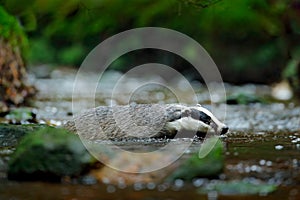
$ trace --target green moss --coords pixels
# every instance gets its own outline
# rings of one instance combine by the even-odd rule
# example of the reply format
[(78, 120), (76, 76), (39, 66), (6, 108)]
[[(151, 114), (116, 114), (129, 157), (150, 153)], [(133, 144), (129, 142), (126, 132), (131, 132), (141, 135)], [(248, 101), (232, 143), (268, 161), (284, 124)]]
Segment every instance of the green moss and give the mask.
[(12, 121), (16, 121), (14, 122), (19, 123), (23, 121), (33, 120), (34, 118), (34, 114), (31, 109), (24, 107), (26, 108), (19, 108), (11, 110), (5, 117), (7, 118), (5, 119), (8, 119)]
[(33, 132), (41, 128), (45, 127), (45, 125), (27, 124), (29, 125), (16, 125), (4, 124), (0, 124), (0, 139), (1, 137), (0, 143), (0, 147), (9, 147), (16, 146), (21, 138), (29, 133)]
[(0, 40), (1, 38), (7, 41), (13, 47), (21, 47), (22, 50), (26, 52), (26, 48), (28, 47), (28, 41), (26, 36), (22, 27), (18, 21), (15, 17), (7, 13), (1, 5), (0, 8)]

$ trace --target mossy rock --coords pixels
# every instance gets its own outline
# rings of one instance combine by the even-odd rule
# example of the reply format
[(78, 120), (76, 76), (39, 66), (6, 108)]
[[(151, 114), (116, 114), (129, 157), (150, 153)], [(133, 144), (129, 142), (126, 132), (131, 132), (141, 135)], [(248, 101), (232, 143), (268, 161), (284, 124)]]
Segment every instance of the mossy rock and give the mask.
[(22, 108), (18, 108), (10, 110), (5, 116), (5, 117), (9, 122), (9, 123), (14, 124), (18, 124), (27, 123), (25, 122), (33, 123), (37, 122), (36, 117), (36, 112), (35, 114), (31, 108), (24, 107), (20, 107)]
[(22, 138), (16, 150), (11, 157), (10, 162), (9, 160), (8, 178), (20, 180), (35, 180), (58, 181), (65, 176), (76, 176), (81, 174), (88, 166), (94, 162), (93, 157), (89, 154), (79, 138), (79, 137), (62, 129), (49, 127), (38, 130), (36, 133), (29, 134)]
[(29, 124), (25, 125), (18, 125), (4, 124), (0, 124), (0, 148), (3, 147), (13, 147), (17, 145), (19, 140), (24, 136), (29, 133), (33, 132), (41, 128), (44, 128), (46, 125)]
[(36, 92), (35, 86), (29, 85), (27, 79), (26, 64), (24, 61), (28, 47), (28, 41), (24, 31), (17, 18), (11, 15), (0, 5), (0, 62), (0, 66), (1, 70), (0, 77), (1, 82), (0, 87), (0, 112), (6, 112), (14, 105), (25, 105), (29, 103), (28, 98), (33, 96)]
[(13, 16), (8, 13), (1, 5), (0, 8), (0, 38), (4, 38), (3, 39), (8, 41), (10, 45), (11, 45), (14, 47), (21, 47), (22, 49), (27, 48), (28, 44), (28, 41), (23, 28), (20, 24), (18, 20)]
[(175, 181), (176, 179), (180, 179), (190, 181), (197, 177), (202, 177), (211, 178), (218, 177), (219, 174), (223, 172), (224, 164), (224, 155), (223, 153), (224, 147), (220, 139), (216, 137), (208, 138), (202, 145), (201, 149), (202, 147), (203, 152), (210, 150), (208, 154), (202, 158), (199, 157), (199, 152), (195, 153), (187, 160), (174, 171), (167, 179), (169, 181)]

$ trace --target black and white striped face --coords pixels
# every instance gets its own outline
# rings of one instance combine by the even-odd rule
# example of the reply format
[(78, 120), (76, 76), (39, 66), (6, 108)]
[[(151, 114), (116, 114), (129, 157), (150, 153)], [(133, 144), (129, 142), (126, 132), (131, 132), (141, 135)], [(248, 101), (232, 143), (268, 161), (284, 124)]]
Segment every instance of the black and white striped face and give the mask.
[(181, 114), (181, 116), (177, 119), (173, 121), (169, 122), (167, 126), (170, 128), (175, 129), (178, 131), (183, 130), (187, 130), (203, 132), (215, 131), (216, 133), (223, 134), (227, 133), (228, 129), (228, 127), (217, 119), (210, 111), (203, 107), (199, 105), (198, 105), (194, 107), (186, 107), (186, 109), (182, 109)]

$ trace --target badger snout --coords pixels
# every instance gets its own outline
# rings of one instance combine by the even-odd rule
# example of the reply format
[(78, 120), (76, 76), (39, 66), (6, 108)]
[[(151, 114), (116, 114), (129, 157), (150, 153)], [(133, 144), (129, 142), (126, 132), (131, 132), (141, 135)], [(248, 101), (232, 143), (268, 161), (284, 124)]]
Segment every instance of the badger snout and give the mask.
[(216, 120), (212, 121), (211, 128), (213, 131), (222, 135), (226, 134), (228, 132), (229, 128), (228, 126), (215, 119)]
[(212, 129), (217, 133), (222, 135), (227, 133), (229, 129), (228, 126), (223, 123), (216, 118), (210, 111), (203, 107), (199, 105), (198, 106), (193, 108), (191, 114), (192, 112), (191, 116), (193, 116), (193, 109), (195, 114), (196, 113), (199, 117), (200, 116), (198, 120), (204, 125), (205, 124), (209, 125), (209, 129)]
[(222, 127), (220, 134), (221, 132), (221, 136), (222, 135), (226, 134), (228, 132), (229, 128), (229, 127), (225, 125), (226, 126)]
[(222, 135), (227, 133), (229, 129), (228, 126), (223, 123), (214, 116), (210, 111), (203, 107), (199, 105), (192, 107), (188, 107), (181, 110), (181, 114), (176, 117), (175, 120), (168, 122), (168, 128), (170, 129), (174, 129), (178, 131), (182, 130), (186, 130), (197, 131), (197, 133), (203, 133), (214, 132), (218, 134)]

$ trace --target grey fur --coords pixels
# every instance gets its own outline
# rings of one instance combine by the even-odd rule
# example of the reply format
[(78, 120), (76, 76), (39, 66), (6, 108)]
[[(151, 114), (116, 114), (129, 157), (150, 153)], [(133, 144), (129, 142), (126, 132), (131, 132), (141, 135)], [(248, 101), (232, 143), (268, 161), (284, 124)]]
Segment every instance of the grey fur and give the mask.
[(134, 137), (141, 138), (171, 138), (175, 136), (178, 130), (168, 128), (170, 127), (165, 125), (169, 122), (175, 121), (181, 118), (183, 113), (190, 113), (191, 107), (178, 104), (131, 104), (127, 106), (116, 106), (110, 107), (106, 106), (102, 106), (90, 109), (74, 117), (72, 121), (68, 121), (64, 126), (68, 130), (75, 132), (87, 139), (111, 139), (134, 138)]

